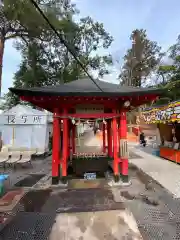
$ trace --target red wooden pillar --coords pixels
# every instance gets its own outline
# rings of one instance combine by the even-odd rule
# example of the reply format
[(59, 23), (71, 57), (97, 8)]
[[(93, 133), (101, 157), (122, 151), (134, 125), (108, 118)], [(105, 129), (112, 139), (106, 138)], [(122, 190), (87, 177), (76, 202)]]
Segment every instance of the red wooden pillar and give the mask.
[(128, 182), (128, 154), (127, 137), (127, 125), (126, 112), (122, 111), (120, 114), (120, 126), (119, 130), (120, 144), (120, 148), (121, 164), (121, 175), (122, 181), (127, 182)]
[[(117, 120), (115, 116), (113, 119), (112, 125), (113, 135), (113, 159), (114, 157), (113, 161), (113, 165), (114, 177), (115, 182), (118, 182), (119, 180), (119, 172), (118, 163), (119, 165), (118, 160), (118, 155), (117, 140), (118, 135), (117, 128)], [(116, 112), (115, 110), (114, 112)]]
[(68, 133), (68, 144), (67, 155), (67, 159), (69, 159), (71, 152), (71, 134), (72, 124), (70, 120), (68, 118), (68, 130), (69, 128)]
[[(69, 135), (68, 130), (68, 118), (64, 118), (63, 121), (63, 155), (62, 160), (63, 158), (62, 167), (62, 176), (64, 179), (67, 175), (67, 166), (68, 152), (69, 142), (68, 133)], [(64, 114), (67, 114), (68, 112), (66, 108), (64, 110)]]
[(120, 131), (120, 118), (117, 118), (118, 124), (118, 153), (119, 163), (121, 163), (120, 150), (120, 138), (121, 140)]
[(111, 121), (110, 118), (107, 122), (107, 135), (108, 149), (108, 155), (109, 157), (113, 157), (112, 144), (112, 132), (111, 125)]
[(57, 117), (58, 113), (58, 109), (54, 109), (53, 124), (53, 141), (52, 158), (52, 184), (58, 184), (59, 178), (59, 173), (60, 153), (60, 132), (61, 134), (60, 127), (60, 119)]
[(75, 145), (76, 147), (76, 125), (74, 125), (76, 124), (72, 125), (72, 154), (75, 154), (76, 149)]
[(102, 130), (103, 138), (103, 150), (102, 148), (103, 153), (106, 153), (106, 126), (103, 122)]

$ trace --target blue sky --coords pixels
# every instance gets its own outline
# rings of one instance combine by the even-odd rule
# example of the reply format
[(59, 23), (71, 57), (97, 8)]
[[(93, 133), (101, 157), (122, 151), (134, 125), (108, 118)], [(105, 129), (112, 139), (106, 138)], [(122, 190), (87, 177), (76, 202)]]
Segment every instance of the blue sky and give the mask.
[[(180, 34), (180, 0), (149, 0), (151, 1), (143, 0), (74, 0), (77, 5), (78, 9), (80, 9), (80, 16), (84, 17), (88, 15), (92, 17), (95, 20), (103, 23), (106, 30), (114, 37), (114, 41), (110, 49), (108, 50), (120, 64), (127, 48), (129, 47), (131, 43), (129, 39), (129, 36), (133, 29), (138, 28), (143, 28), (147, 30), (148, 37), (152, 40), (157, 41), (163, 48), (165, 50), (176, 41), (178, 34)], [(17, 70), (21, 58), (19, 53), (13, 48), (13, 42), (11, 41), (6, 43), (3, 66), (2, 91), (4, 94), (12, 84), (14, 72)], [(113, 67), (111, 75), (105, 77), (105, 80), (112, 82), (116, 82), (116, 78), (118, 73), (118, 63)]]

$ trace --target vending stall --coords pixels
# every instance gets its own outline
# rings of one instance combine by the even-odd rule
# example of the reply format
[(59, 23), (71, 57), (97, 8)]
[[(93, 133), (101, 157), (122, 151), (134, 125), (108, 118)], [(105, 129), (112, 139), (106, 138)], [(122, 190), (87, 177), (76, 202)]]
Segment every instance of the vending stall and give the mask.
[(180, 163), (180, 101), (175, 101), (177, 102), (172, 102), (166, 105), (149, 108), (144, 109), (142, 116), (147, 124), (153, 124), (151, 123), (157, 124), (157, 128), (159, 129), (161, 139), (160, 152), (160, 157), (173, 161), (177, 163)]

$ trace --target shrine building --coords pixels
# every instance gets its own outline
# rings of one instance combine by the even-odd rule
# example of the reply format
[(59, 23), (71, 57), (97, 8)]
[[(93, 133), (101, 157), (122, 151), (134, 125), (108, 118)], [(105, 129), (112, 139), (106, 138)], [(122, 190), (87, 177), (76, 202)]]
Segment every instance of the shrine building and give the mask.
[[(47, 110), (53, 113), (53, 139), (52, 162), (52, 183), (57, 184), (60, 180), (66, 182), (68, 178), (67, 173), (68, 166), (72, 166), (73, 170), (76, 175), (81, 175), (86, 173), (101, 172), (105, 173), (108, 169), (109, 162), (111, 162), (115, 182), (118, 182), (120, 178), (123, 182), (128, 182), (128, 159), (127, 136), (127, 130), (126, 113), (134, 108), (157, 99), (161, 94), (163, 90), (152, 88), (140, 88), (128, 86), (122, 86), (98, 80), (95, 80), (97, 85), (93, 83), (90, 79), (80, 79), (72, 82), (58, 85), (32, 88), (10, 88), (11, 92), (19, 96), (21, 100), (26, 101), (36, 106)], [(100, 157), (94, 156), (89, 157), (76, 156), (76, 148), (75, 144), (76, 132), (76, 124), (80, 121), (86, 121), (84, 120), (98, 121), (103, 123), (103, 150), (104, 155)], [(60, 144), (61, 135), (61, 123), (62, 121), (63, 133), (63, 144)], [(106, 144), (105, 131), (107, 129), (107, 142)]]

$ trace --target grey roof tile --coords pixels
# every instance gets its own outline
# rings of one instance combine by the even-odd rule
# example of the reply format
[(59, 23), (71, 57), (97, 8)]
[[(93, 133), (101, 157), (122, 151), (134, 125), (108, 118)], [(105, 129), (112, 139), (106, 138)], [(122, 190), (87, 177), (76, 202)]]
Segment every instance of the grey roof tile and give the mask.
[(134, 95), (140, 95), (148, 93), (151, 94), (157, 93), (157, 95), (161, 94), (162, 89), (148, 88), (143, 88), (128, 86), (122, 86), (120, 85), (98, 80), (95, 80), (97, 84), (102, 90), (102, 92), (90, 79), (86, 78), (88, 79), (83, 79), (75, 80), (75, 81), (63, 84), (54, 85), (42, 87), (37, 87), (33, 88), (25, 89), (10, 88), (10, 91), (20, 96), (22, 95), (26, 96), (27, 95), (44, 95), (48, 94), (49, 95), (70, 96), (92, 95), (103, 96), (107, 96), (107, 95), (111, 96)]

